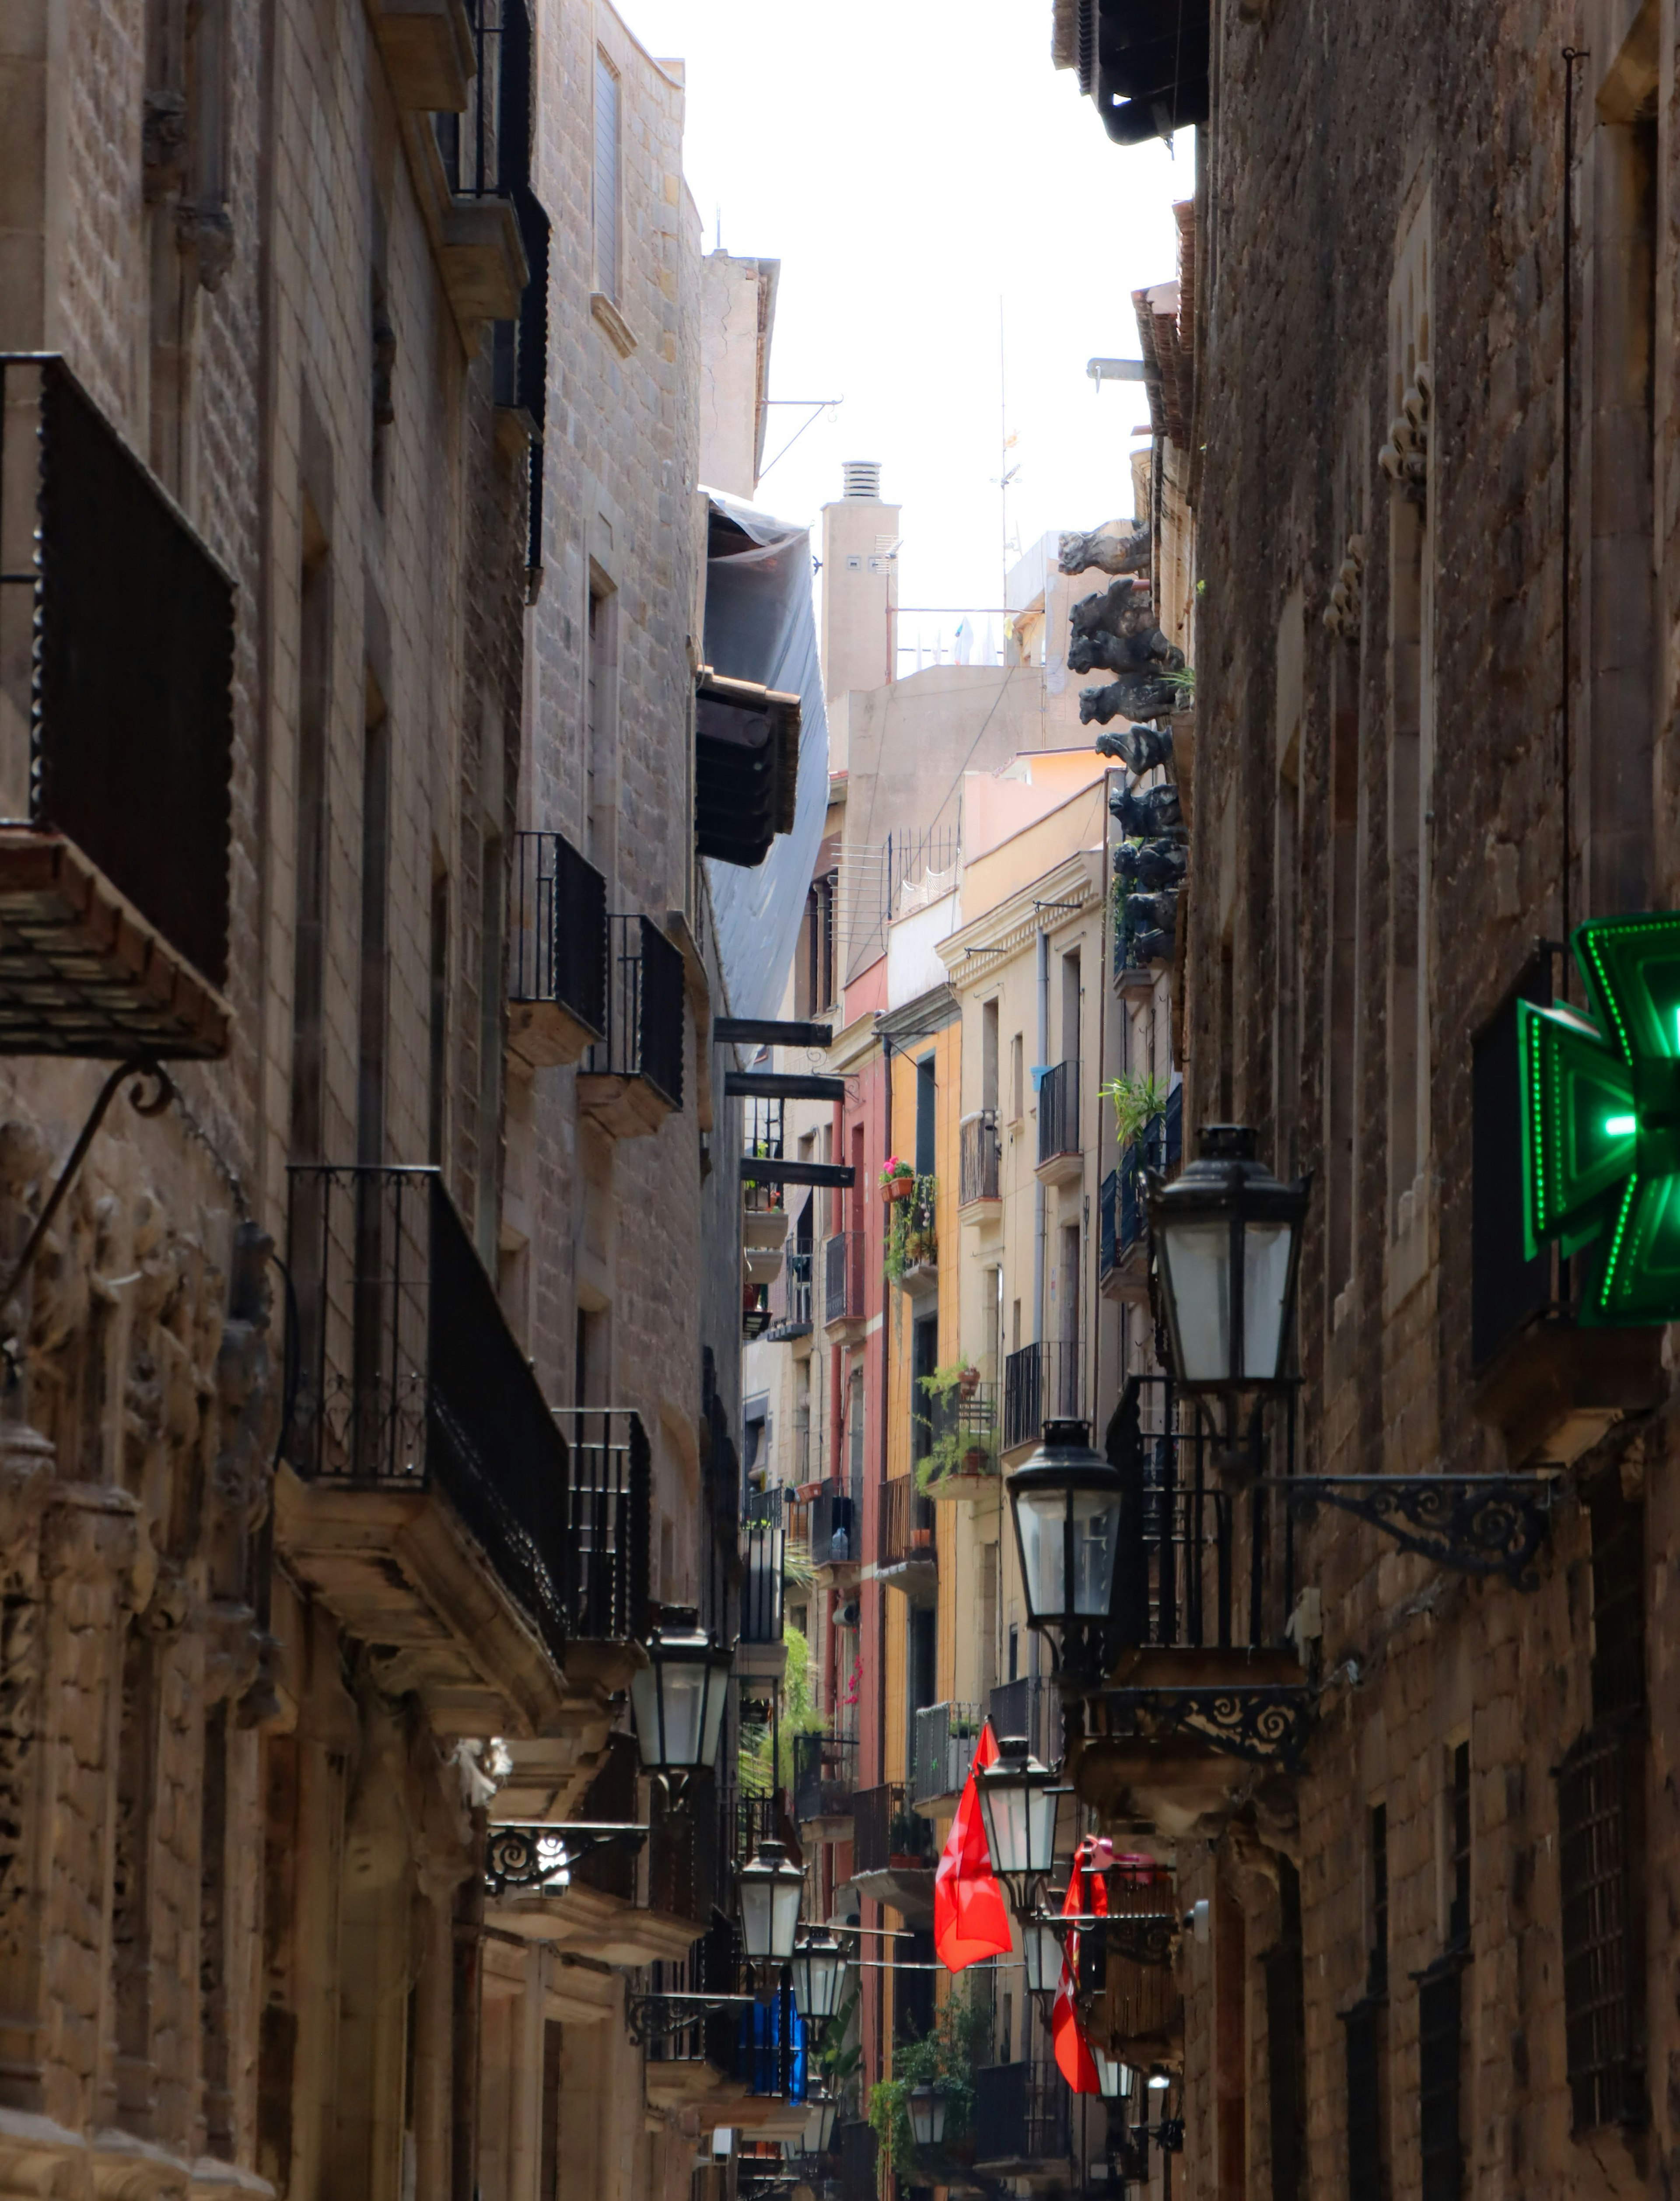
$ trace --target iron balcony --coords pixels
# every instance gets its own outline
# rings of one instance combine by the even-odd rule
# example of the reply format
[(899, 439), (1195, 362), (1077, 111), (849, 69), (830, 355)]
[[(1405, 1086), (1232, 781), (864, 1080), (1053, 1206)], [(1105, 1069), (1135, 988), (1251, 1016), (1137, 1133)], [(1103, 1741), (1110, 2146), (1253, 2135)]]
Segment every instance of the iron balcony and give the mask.
[(0, 1053), (120, 1059), (133, 1055), (215, 1059), (227, 1046), (234, 586), (176, 508), (56, 355), (0, 355)]
[(509, 965), (510, 1047), (534, 1069), (575, 1063), (591, 1044), (604, 1038), (606, 1028), (607, 924), (606, 879), (560, 833), (527, 831), (516, 835), (510, 889)]

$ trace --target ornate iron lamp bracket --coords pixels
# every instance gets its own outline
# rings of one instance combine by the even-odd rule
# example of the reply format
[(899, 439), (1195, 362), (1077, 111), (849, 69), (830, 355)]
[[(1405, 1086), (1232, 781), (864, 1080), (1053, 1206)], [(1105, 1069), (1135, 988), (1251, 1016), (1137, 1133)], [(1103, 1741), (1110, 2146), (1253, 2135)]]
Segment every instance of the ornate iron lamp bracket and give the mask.
[(1231, 1685), (1109, 1688), (1100, 1693), (1110, 1736), (1151, 1740), (1182, 1735), (1251, 1763), (1295, 1770), (1305, 1745), (1315, 1707), (1314, 1692), (1303, 1683), (1238, 1683)]
[(682, 2032), (710, 2015), (730, 2007), (757, 2004), (760, 1998), (747, 1993), (718, 1994), (691, 1993), (654, 1993), (627, 1996), (625, 2007), (626, 2024), (630, 2040), (644, 2047)]
[(1467, 1575), (1503, 1576), (1519, 1589), (1534, 1590), (1539, 1584), (1533, 1562), (1548, 1531), (1555, 1481), (1541, 1475), (1307, 1476), (1268, 1479), (1269, 1487), (1285, 1490), (1291, 1512), (1309, 1516), (1319, 1502), (1328, 1503), (1367, 1521), (1393, 1538), (1398, 1545)]
[(1101, 1934), (1108, 1954), (1139, 1965), (1161, 1967), (1170, 1964), (1181, 1924), (1176, 1914), (1111, 1914), (1062, 1915), (1046, 1920), (1065, 1954), (1069, 1934), (1093, 1937)]
[(509, 1892), (538, 1892), (564, 1889), (578, 1864), (597, 1852), (622, 1840), (638, 1849), (649, 1834), (647, 1826), (625, 1822), (558, 1822), (493, 1827), (489, 1831), (485, 1868), (486, 1893), (496, 1899)]

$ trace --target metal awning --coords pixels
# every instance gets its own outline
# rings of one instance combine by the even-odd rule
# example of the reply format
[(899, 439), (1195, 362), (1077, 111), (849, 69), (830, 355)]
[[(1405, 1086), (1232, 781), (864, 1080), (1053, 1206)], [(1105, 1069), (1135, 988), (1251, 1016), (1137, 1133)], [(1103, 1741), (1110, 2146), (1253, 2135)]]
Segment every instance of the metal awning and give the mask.
[(696, 684), (696, 808), (698, 845), (701, 854), (740, 866), (755, 867), (763, 862), (776, 834), (791, 831), (794, 821), (801, 716), (800, 697), (750, 681), (727, 677), (703, 666)]

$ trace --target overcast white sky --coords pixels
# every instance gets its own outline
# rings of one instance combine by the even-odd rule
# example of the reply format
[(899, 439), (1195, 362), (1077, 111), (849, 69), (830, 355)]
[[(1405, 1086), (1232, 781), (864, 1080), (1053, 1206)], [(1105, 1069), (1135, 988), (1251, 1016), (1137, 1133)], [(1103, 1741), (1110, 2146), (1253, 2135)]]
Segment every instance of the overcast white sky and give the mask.
[[(903, 504), (900, 599), (905, 606), (1001, 604), (999, 298), (1003, 308), (1010, 464), (1010, 533), (1025, 549), (1047, 529), (1090, 525), (1131, 510), (1130, 431), (1147, 416), (1141, 387), (1109, 383), (1098, 397), (1083, 369), (1091, 355), (1139, 355), (1131, 291), (1175, 274), (1174, 201), (1193, 192), (1193, 133), (1127, 150), (1111, 145), (1070, 73), (1051, 67), (1051, 0), (614, 0), (634, 33), (657, 56), (682, 56), (687, 66), (686, 175), (705, 223), (705, 244), (781, 261), (770, 387), (773, 398), (845, 397), (766, 472), (757, 502), (780, 516), (818, 525), (821, 504), (838, 496), (842, 459), (879, 460), (885, 498)], [(777, 405), (766, 441), (767, 461), (810, 414)]]

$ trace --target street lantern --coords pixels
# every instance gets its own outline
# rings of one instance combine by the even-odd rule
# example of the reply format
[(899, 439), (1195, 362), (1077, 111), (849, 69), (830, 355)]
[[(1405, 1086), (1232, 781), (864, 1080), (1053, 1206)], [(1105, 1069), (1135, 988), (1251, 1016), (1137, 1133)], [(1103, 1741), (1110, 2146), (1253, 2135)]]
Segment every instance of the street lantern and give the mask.
[(1000, 1740), (998, 1758), (975, 1774), (992, 1872), (1009, 1887), (1017, 1914), (1025, 1918), (1031, 1910), (1030, 1883), (1045, 1879), (1052, 1869), (1058, 1793), (1055, 1774), (1030, 1755), (1025, 1738), (1013, 1737)]
[(803, 2151), (807, 2156), (826, 2155), (832, 2145), (838, 2103), (832, 2096), (811, 2096), (807, 2102), (807, 2116), (803, 2134)]
[(765, 1839), (752, 1860), (737, 1869), (738, 1894), (744, 1950), (747, 1959), (755, 1963), (783, 1964), (790, 1959), (793, 1952), (804, 1879), (799, 1869), (787, 1859), (784, 1844)]
[(793, 1995), (798, 2012), (807, 2023), (823, 2022), (834, 2017), (839, 2010), (850, 1959), (847, 1950), (832, 1934), (809, 1934), (795, 1945), (791, 1966)]
[(1308, 1192), (1307, 1179), (1285, 1185), (1256, 1159), (1254, 1131), (1244, 1125), (1203, 1125), (1198, 1157), (1169, 1185), (1152, 1171), (1147, 1178), (1150, 1231), (1159, 1250), (1162, 1292), (1174, 1373), (1181, 1388), (1191, 1391), (1261, 1392), (1276, 1388), (1287, 1381), (1296, 1280)]
[(695, 1608), (665, 1606), (646, 1647), (648, 1664), (632, 1674), (630, 1684), (633, 1715), (642, 1764), (651, 1773), (683, 1774), (715, 1765), (732, 1665), (732, 1652), (699, 1627)]
[(1109, 2099), (1129, 2098), (1131, 2091), (1131, 2074), (1129, 2067), (1121, 2059), (1109, 2057), (1098, 2043), (1092, 2041), (1090, 2045), (1102, 2096)]
[(937, 2084), (922, 2084), (911, 2088), (909, 2097), (909, 2110), (913, 2138), (917, 2150), (939, 2148), (944, 2141), (948, 2104), (945, 2087)]
[(1124, 1482), (1116, 1470), (1090, 1447), (1088, 1423), (1073, 1418), (1046, 1421), (1039, 1449), (1008, 1477), (1007, 1488), (1014, 1517), (1029, 1626), (1061, 1629), (1067, 1650), (1075, 1637), (1106, 1623), (1110, 1608)]

